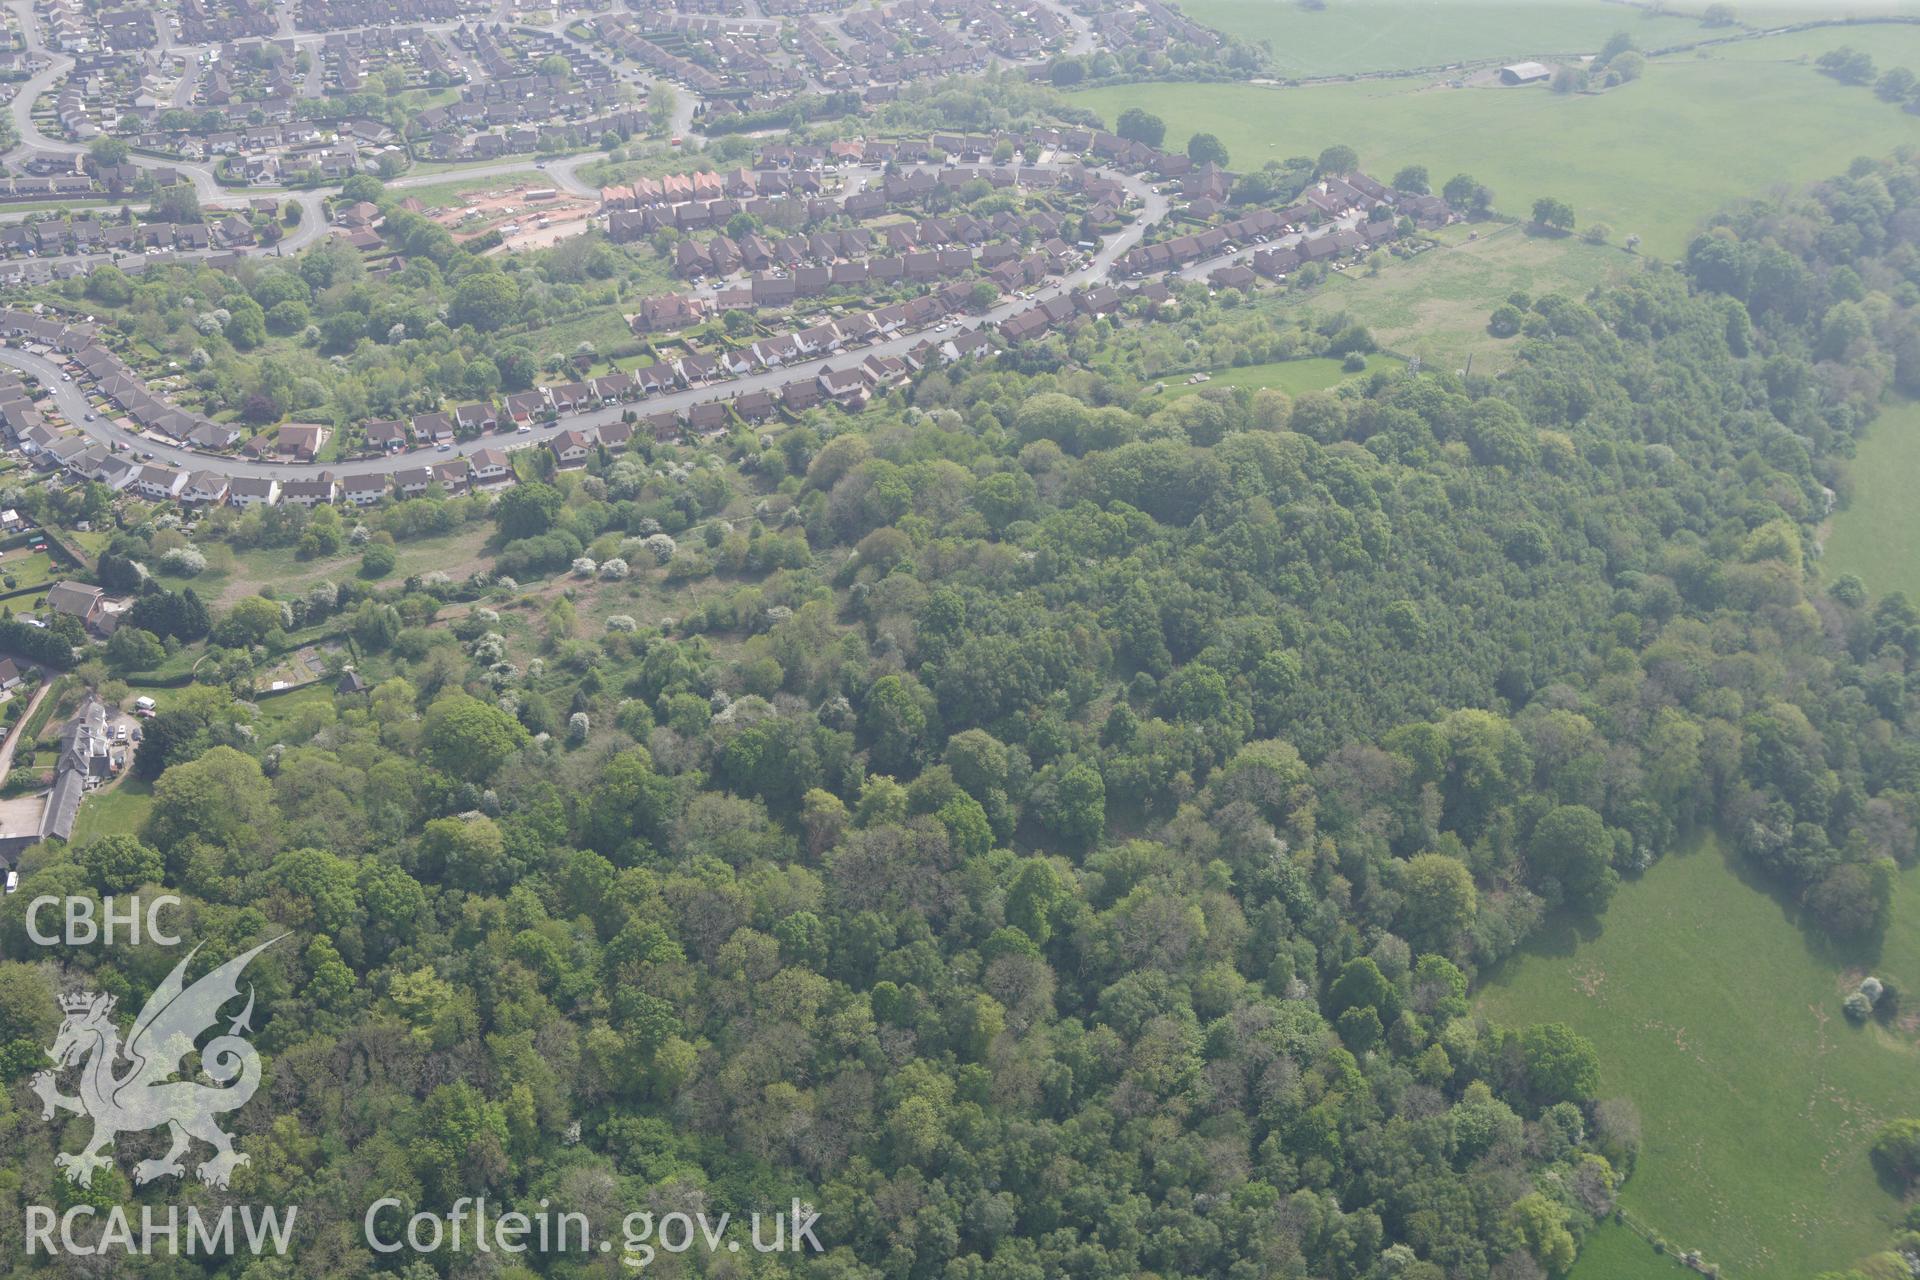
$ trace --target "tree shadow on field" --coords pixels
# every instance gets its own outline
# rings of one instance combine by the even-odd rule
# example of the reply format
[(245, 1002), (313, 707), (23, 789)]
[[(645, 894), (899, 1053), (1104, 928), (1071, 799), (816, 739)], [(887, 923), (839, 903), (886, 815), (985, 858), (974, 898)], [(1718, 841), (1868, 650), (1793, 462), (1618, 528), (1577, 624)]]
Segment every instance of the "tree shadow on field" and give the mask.
[(1562, 908), (1547, 914), (1517, 949), (1481, 971), (1480, 984), (1486, 986), (1505, 985), (1525, 960), (1532, 957), (1570, 957), (1583, 945), (1599, 938), (1603, 925), (1602, 919), (1594, 914)]
[(1741, 885), (1766, 898), (1779, 910), (1783, 920), (1791, 926), (1809, 957), (1817, 963), (1842, 969), (1875, 967), (1881, 960), (1885, 929), (1884, 923), (1871, 932), (1857, 937), (1837, 938), (1820, 927), (1794, 893), (1745, 860), (1733, 849), (1730, 840), (1717, 841), (1721, 863)]

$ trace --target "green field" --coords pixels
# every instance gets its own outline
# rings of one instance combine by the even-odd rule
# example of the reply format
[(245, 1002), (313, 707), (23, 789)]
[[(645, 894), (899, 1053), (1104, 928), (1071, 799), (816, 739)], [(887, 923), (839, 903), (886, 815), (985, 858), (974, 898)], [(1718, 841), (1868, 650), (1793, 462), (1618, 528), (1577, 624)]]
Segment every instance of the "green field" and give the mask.
[[(503, 190), (516, 185), (546, 186), (551, 184), (545, 174), (529, 165), (526, 169), (501, 173), (483, 177), (452, 178), (443, 182), (413, 184), (403, 180), (390, 187), (399, 196), (413, 198), (428, 210), (447, 208), (468, 203), (468, 197), (478, 193)], [(424, 177), (427, 166), (416, 166)]]
[(1884, 409), (1863, 440), (1850, 467), (1854, 490), (1849, 506), (1834, 517), (1824, 545), (1821, 574), (1829, 580), (1847, 573), (1857, 574), (1875, 596), (1898, 590), (1920, 598), (1920, 505), (1913, 501), (1914, 486), (1920, 481), (1920, 402), (1904, 401)]
[[(1549, 925), (1533, 948), (1496, 974), (1479, 997), (1487, 1016), (1510, 1025), (1557, 1019), (1574, 1025), (1601, 1049), (1604, 1094), (1632, 1097), (1644, 1117), (1645, 1147), (1620, 1204), (1680, 1248), (1697, 1248), (1730, 1276), (1785, 1279), (1843, 1267), (1886, 1246), (1901, 1206), (1877, 1184), (1866, 1150), (1879, 1123), (1920, 1110), (1914, 1082), (1920, 1056), (1911, 1025), (1855, 1027), (1844, 1019), (1839, 1002), (1859, 976), (1812, 946), (1774, 898), (1742, 881), (1710, 839), (1687, 852), (1670, 855), (1639, 880), (1624, 884), (1598, 926)], [(1909, 870), (1896, 897), (1896, 923), (1877, 968), (1905, 992), (1920, 990), (1920, 873)], [(1633, 1258), (1632, 1237), (1621, 1230), (1576, 1269), (1575, 1280), (1608, 1280), (1630, 1272), (1608, 1260)]]
[(1208, 388), (1241, 387), (1252, 389), (1277, 388), (1291, 395), (1332, 388), (1352, 376), (1343, 370), (1340, 360), (1329, 358), (1310, 358), (1237, 367), (1215, 371), (1207, 383), (1189, 384), (1182, 380), (1169, 380), (1164, 395), (1169, 400)]
[(47, 586), (62, 577), (53, 564), (49, 552), (35, 552), (22, 547), (0, 555), (0, 574), (4, 574), (11, 582), (0, 581), (8, 591)]
[(1598, 1226), (1584, 1242), (1578, 1259), (1567, 1280), (1677, 1280), (1696, 1275), (1670, 1255), (1656, 1253), (1648, 1243), (1629, 1228), (1609, 1221)]
[(77, 846), (107, 835), (133, 835), (144, 820), (152, 799), (152, 784), (130, 776), (110, 790), (92, 795), (83, 801), (76, 818), (71, 843)]
[[(1736, 29), (1710, 29), (1686, 16), (1655, 16), (1602, 0), (1534, 0), (1525, 4), (1485, 0), (1330, 0), (1318, 11), (1287, 0), (1185, 0), (1181, 9), (1198, 21), (1252, 42), (1269, 41), (1276, 72), (1291, 79), (1368, 75), (1472, 63), (1594, 52), (1613, 32), (1626, 30), (1645, 48), (1673, 47), (1806, 20), (1920, 15), (1920, 0), (1837, 0), (1825, 4), (1798, 0), (1749, 0), (1734, 7), (1746, 26)], [(1791, 39), (1834, 40), (1871, 48), (1883, 67), (1898, 60), (1881, 46), (1900, 29), (1882, 26), (1866, 32), (1818, 31)], [(1746, 49), (1770, 43), (1755, 39), (1717, 48)]]
[(1678, 17), (1650, 17), (1601, 0), (1534, 0), (1521, 4), (1466, 0), (1411, 2), (1407, 0), (1329, 0), (1324, 10), (1314, 11), (1287, 0), (1186, 0), (1181, 9), (1193, 19), (1253, 42), (1270, 40), (1277, 71), (1295, 79), (1443, 66), (1470, 60), (1514, 60), (1531, 55), (1592, 53), (1616, 30), (1629, 30), (1648, 48), (1681, 43), (1716, 34), (1695, 20)]
[(1512, 339), (1495, 339), (1485, 329), (1491, 310), (1515, 291), (1536, 295), (1553, 289), (1578, 296), (1610, 276), (1635, 269), (1637, 260), (1615, 249), (1588, 245), (1576, 239), (1535, 237), (1514, 226), (1487, 225), (1478, 240), (1453, 242), (1409, 260), (1394, 259), (1375, 277), (1361, 272), (1331, 273), (1325, 283), (1307, 295), (1263, 294), (1256, 305), (1277, 313), (1303, 308), (1318, 316), (1342, 313), (1369, 328), (1381, 346), (1434, 367), (1461, 370), (1471, 354), (1476, 372), (1498, 373), (1510, 364), (1519, 345)]
[[(351, 547), (336, 556), (303, 560), (295, 548), (282, 546), (250, 549), (234, 553), (231, 569), (210, 569), (190, 579), (155, 572), (155, 579), (173, 589), (191, 586), (208, 604), (229, 608), (239, 599), (271, 589), (284, 596), (302, 593), (323, 579), (339, 582), (357, 577), (363, 549)], [(390, 584), (403, 581), (407, 576), (441, 570), (461, 578), (477, 569), (489, 525), (471, 525), (449, 533), (406, 539), (398, 544), (399, 559), (394, 571), (381, 581)], [(349, 510), (344, 516), (350, 523), (355, 517)]]
[[(1638, 233), (1644, 253), (1677, 258), (1702, 221), (1727, 204), (1780, 186), (1828, 177), (1856, 155), (1885, 154), (1914, 139), (1913, 117), (1861, 88), (1841, 85), (1805, 64), (1686, 56), (1655, 60), (1639, 82), (1599, 95), (1556, 95), (1541, 87), (1440, 89), (1419, 81), (1374, 81), (1290, 89), (1236, 84), (1140, 84), (1089, 90), (1073, 98), (1111, 123), (1128, 106), (1138, 105), (1166, 120), (1169, 143), (1180, 147), (1194, 131), (1215, 132), (1240, 170), (1292, 155), (1315, 155), (1334, 143), (1354, 146), (1366, 170), (1386, 180), (1402, 165), (1425, 164), (1435, 184), (1466, 171), (1493, 190), (1499, 210), (1524, 217), (1536, 197), (1555, 196), (1572, 204), (1580, 224), (1607, 222), (1619, 238)], [(1887, 28), (1835, 32), (1821, 47), (1866, 42)]]
[[(1881, 69), (1902, 65), (1920, 68), (1920, 25), (1888, 23), (1853, 29), (1830, 26), (1728, 44), (1713, 50), (1713, 57), (1739, 61), (1790, 62), (1804, 59), (1810, 61), (1823, 53), (1843, 45), (1870, 51)], [(1916, 0), (1914, 12), (1920, 15), (1920, 0)]]

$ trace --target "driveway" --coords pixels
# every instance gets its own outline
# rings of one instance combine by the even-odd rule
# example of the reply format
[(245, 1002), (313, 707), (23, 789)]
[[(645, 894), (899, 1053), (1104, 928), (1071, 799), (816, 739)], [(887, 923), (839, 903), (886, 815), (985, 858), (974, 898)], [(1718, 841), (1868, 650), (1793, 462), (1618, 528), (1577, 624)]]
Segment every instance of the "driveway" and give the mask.
[(54, 683), (53, 679), (43, 679), (6, 738), (4, 744), (0, 744), (0, 784), (4, 784), (10, 774), (16, 749), (22, 737), (22, 730), (51, 691)]

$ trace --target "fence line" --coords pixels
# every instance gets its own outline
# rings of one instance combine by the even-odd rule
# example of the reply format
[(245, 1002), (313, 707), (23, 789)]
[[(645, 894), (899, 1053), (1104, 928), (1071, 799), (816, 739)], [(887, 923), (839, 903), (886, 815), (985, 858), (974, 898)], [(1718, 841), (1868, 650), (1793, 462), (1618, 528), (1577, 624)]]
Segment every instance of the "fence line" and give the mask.
[(1615, 1220), (1641, 1238), (1660, 1255), (1669, 1259), (1676, 1266), (1693, 1273), (1729, 1280), (1724, 1268), (1701, 1257), (1697, 1250), (1680, 1250), (1667, 1241), (1648, 1225), (1616, 1205), (1613, 1214)]

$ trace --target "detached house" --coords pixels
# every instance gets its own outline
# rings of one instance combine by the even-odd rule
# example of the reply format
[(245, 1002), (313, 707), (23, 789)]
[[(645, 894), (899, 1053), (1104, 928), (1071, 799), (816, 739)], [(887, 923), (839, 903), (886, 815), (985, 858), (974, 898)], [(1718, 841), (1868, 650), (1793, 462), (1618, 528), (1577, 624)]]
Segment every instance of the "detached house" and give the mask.
[(290, 423), (281, 427), (275, 441), (275, 452), (282, 456), (308, 463), (315, 459), (331, 435), (329, 428), (319, 424)]
[(277, 503), (281, 496), (281, 486), (278, 480), (270, 477), (239, 476), (234, 478), (228, 486), (227, 501), (236, 507), (270, 506)]
[(432, 482), (432, 470), (424, 465), (402, 469), (393, 474), (393, 482), (396, 493), (402, 499), (418, 498), (426, 493)]
[(496, 413), (490, 403), (475, 403), (456, 407), (455, 414), (456, 429), (459, 433), (469, 435), (478, 434), (493, 430), (498, 425)]
[(481, 488), (494, 488), (512, 484), (515, 478), (510, 460), (504, 452), (491, 448), (483, 448), (473, 452), (468, 459), (472, 485)]
[(48, 608), (55, 613), (76, 618), (89, 629), (96, 627), (101, 619), (104, 606), (104, 592), (98, 586), (63, 581), (54, 584), (49, 588), (46, 599)]
[(365, 473), (342, 477), (341, 496), (347, 503), (362, 507), (373, 505), (385, 497), (387, 490), (387, 480), (385, 475), (380, 473)]
[(566, 430), (553, 437), (548, 443), (559, 467), (563, 469), (570, 469), (584, 466), (593, 449), (595, 438), (587, 432), (576, 430)]
[(407, 428), (405, 423), (398, 420), (377, 420), (366, 424), (364, 432), (369, 447), (381, 452), (390, 453), (403, 450), (407, 443)]
[(291, 480), (283, 488), (283, 498), (287, 503), (309, 508), (321, 504), (331, 504), (337, 499), (340, 488), (330, 473), (322, 472), (317, 478)]
[(452, 440), (455, 433), (452, 418), (447, 414), (440, 411), (415, 415), (412, 420), (412, 426), (415, 438), (425, 443), (436, 444)]
[(229, 493), (231, 482), (225, 474), (208, 470), (200, 470), (189, 474), (184, 488), (179, 496), (182, 501), (194, 504), (211, 504), (223, 501)]
[(168, 501), (179, 497), (187, 485), (188, 479), (185, 473), (167, 467), (148, 464), (139, 468), (130, 487), (141, 496), (153, 501)]
[(859, 409), (865, 406), (869, 398), (870, 390), (869, 385), (858, 369), (851, 368), (842, 370), (826, 369), (819, 374), (818, 381), (822, 395), (844, 408)]

